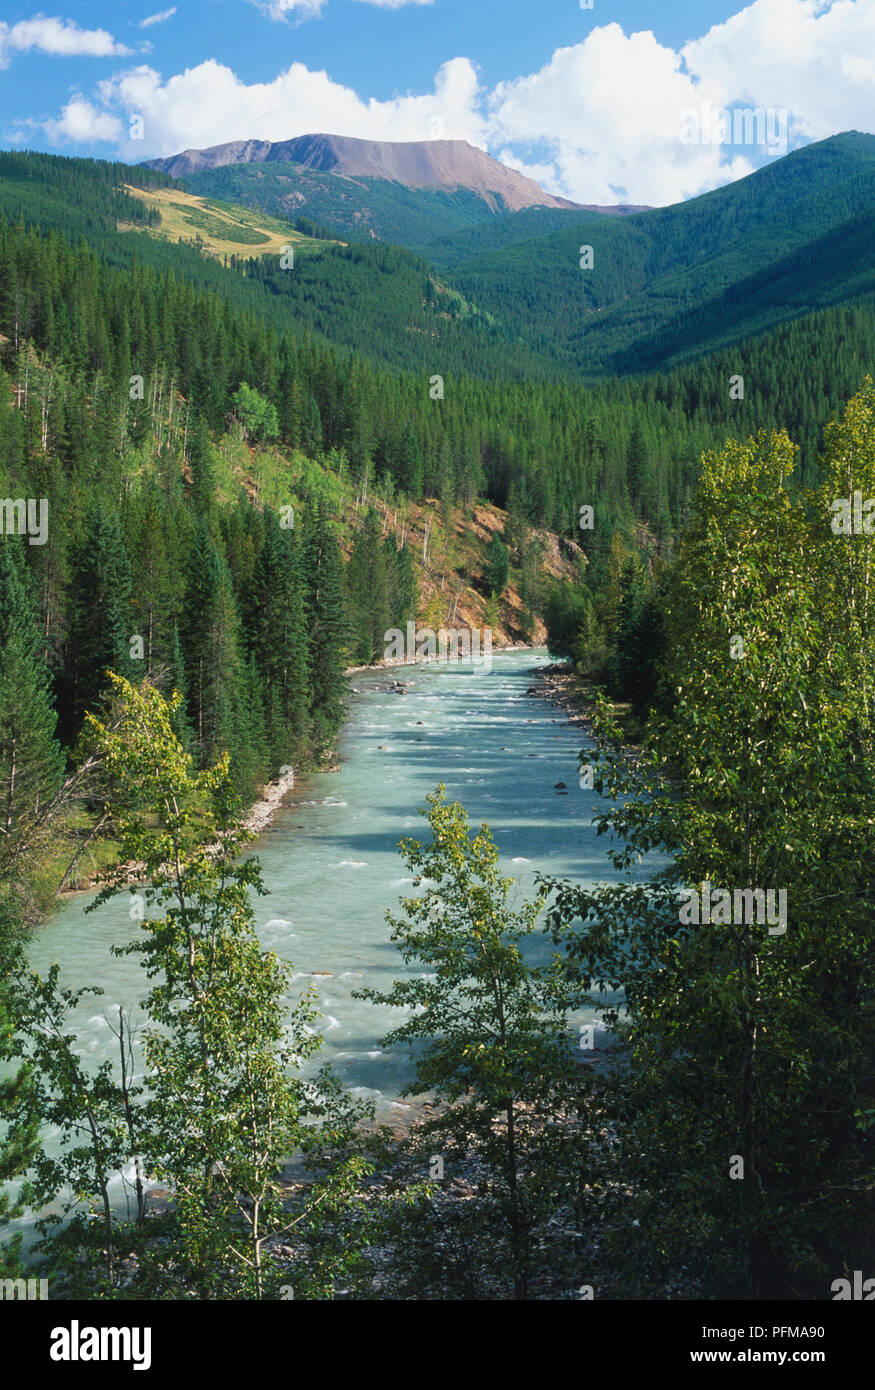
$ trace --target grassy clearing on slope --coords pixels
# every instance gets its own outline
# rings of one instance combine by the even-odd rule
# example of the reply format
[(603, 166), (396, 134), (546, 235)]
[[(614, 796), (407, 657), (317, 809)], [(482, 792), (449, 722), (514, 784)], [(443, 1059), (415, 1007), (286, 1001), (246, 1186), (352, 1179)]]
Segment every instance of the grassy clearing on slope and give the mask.
[(160, 213), (161, 225), (151, 233), (157, 237), (176, 242), (199, 241), (208, 252), (217, 256), (254, 253), (259, 255), (278, 254), (283, 246), (288, 245), (305, 254), (319, 252), (324, 244), (297, 231), (287, 223), (267, 214), (250, 210), (235, 204), (206, 199), (172, 188), (145, 190), (125, 185), (127, 191)]

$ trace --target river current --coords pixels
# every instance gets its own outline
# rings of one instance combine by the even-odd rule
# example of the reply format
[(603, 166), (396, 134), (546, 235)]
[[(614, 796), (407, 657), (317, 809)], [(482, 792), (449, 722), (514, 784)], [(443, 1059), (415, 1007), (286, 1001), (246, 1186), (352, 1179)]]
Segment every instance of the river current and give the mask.
[[(532, 896), (537, 871), (578, 881), (611, 877), (604, 842), (597, 840), (592, 820), (597, 793), (580, 789), (577, 760), (586, 738), (550, 702), (526, 697), (536, 667), (547, 659), (546, 652), (529, 649), (494, 654), (491, 671), (453, 662), (409, 666), (352, 675), (348, 718), (339, 748), (340, 771), (312, 776), (297, 788), (255, 848), (271, 896), (255, 900), (260, 940), (293, 965), (295, 991), (315, 986), (325, 1042), (319, 1061), (330, 1061), (346, 1084), (375, 1101), (380, 1119), (401, 1119), (400, 1090), (411, 1077), (411, 1060), (401, 1052), (381, 1049), (378, 1039), (403, 1016), (352, 997), (362, 985), (385, 989), (406, 970), (390, 937), (385, 910), (398, 910), (399, 896), (416, 892), (396, 847), (402, 834), (428, 838), (428, 827), (416, 810), (440, 781), (446, 785), (448, 799), (462, 801), (474, 825), (487, 820), (500, 850), (502, 871), (518, 881), (520, 898)], [(117, 1043), (105, 1019), (123, 1003), (141, 1023), (145, 980), (134, 957), (114, 957), (109, 949), (138, 935), (125, 894), (86, 915), (90, 894), (70, 897), (33, 941), (29, 961), (42, 973), (57, 958), (63, 983), (73, 988), (100, 984), (104, 997), (83, 1000), (75, 1020), (80, 1052), (90, 1067), (116, 1054)]]

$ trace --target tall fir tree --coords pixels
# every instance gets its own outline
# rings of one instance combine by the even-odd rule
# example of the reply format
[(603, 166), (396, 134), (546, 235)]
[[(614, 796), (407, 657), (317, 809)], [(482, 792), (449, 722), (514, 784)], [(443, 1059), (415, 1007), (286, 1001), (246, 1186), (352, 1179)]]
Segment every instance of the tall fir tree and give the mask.
[[(38, 814), (40, 805), (54, 793), (63, 774), (64, 758), (56, 738), (57, 718), (52, 699), (51, 683), (38, 630), (26, 572), (17, 539), (0, 540), (0, 836), (13, 843), (21, 820)], [(0, 852), (0, 862), (5, 863), (5, 856)]]
[(131, 639), (134, 635), (130, 563), (118, 516), (96, 503), (85, 519), (81, 540), (76, 547), (71, 577), (72, 597), (70, 629), (68, 633), (66, 671), (70, 683), (67, 732), (73, 734), (80, 726), (85, 712), (96, 707), (106, 689), (106, 671), (110, 670), (124, 676), (137, 674), (131, 663)]
[(343, 654), (346, 641), (346, 624), (344, 608), (342, 564), (338, 545), (325, 519), (322, 505), (318, 503), (305, 545), (304, 570), (308, 593), (308, 610), (310, 629), (310, 707), (316, 751), (321, 755), (330, 747), (341, 721), (345, 687)]
[(308, 643), (306, 596), (303, 578), (301, 548), (294, 530), (282, 528), (271, 511), (264, 515), (265, 541), (255, 567), (248, 610), (251, 647), (264, 696), (266, 742), (271, 772), (301, 759), (308, 746), (310, 723), (308, 678)]
[(349, 605), (351, 651), (355, 659), (369, 664), (381, 655), (385, 645), (385, 635), (390, 617), (389, 572), (386, 553), (381, 543), (381, 528), (380, 517), (374, 509), (369, 509), (362, 526), (355, 535), (346, 574), (346, 583)]

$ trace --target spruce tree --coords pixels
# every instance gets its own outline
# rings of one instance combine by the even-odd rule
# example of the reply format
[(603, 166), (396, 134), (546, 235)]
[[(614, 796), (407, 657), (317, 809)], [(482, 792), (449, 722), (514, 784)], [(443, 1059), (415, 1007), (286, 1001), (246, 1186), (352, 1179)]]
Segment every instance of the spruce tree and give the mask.
[(310, 706), (316, 750), (321, 756), (331, 744), (342, 718), (344, 688), (344, 651), (346, 632), (343, 595), (342, 567), (339, 549), (319, 504), (306, 540), (304, 562), (304, 572), (307, 585), (310, 634)]
[(86, 711), (95, 708), (106, 688), (107, 669), (126, 676), (132, 669), (130, 658), (133, 617), (130, 566), (118, 516), (97, 503), (86, 518), (81, 539), (75, 551), (71, 580), (73, 590), (71, 619), (67, 642), (67, 673), (71, 683), (70, 700), (73, 733), (79, 727)]
[(386, 554), (380, 539), (381, 524), (379, 514), (371, 508), (353, 542), (346, 577), (349, 602), (351, 649), (354, 659), (370, 664), (384, 651), (385, 633), (389, 625), (389, 576)]
[[(0, 834), (4, 847), (13, 847), (20, 822), (36, 815), (42, 804), (56, 791), (63, 771), (63, 757), (55, 736), (57, 720), (50, 684), (18, 540), (10, 538), (0, 542)], [(0, 864), (10, 869), (4, 849), (0, 848)]]
[(265, 733), (271, 773), (302, 758), (308, 745), (310, 723), (307, 655), (308, 642), (306, 596), (302, 572), (302, 549), (295, 531), (281, 529), (273, 512), (265, 512), (265, 542), (255, 566), (249, 610), (251, 646), (264, 697), (265, 711)]
[(419, 592), (415, 569), (410, 551), (406, 543), (397, 549), (392, 538), (387, 538), (387, 546), (391, 551), (394, 568), (392, 579), (392, 602), (391, 625), (403, 627), (407, 622), (416, 620), (419, 603)]
[(232, 777), (242, 795), (253, 792), (257, 779), (258, 753), (254, 747), (251, 711), (252, 690), (241, 647), (240, 620), (228, 565), (213, 544), (203, 524), (198, 525), (189, 566), (187, 593), (188, 620), (185, 631), (186, 678), (189, 698), (189, 712), (195, 745), (201, 765), (230, 752)]

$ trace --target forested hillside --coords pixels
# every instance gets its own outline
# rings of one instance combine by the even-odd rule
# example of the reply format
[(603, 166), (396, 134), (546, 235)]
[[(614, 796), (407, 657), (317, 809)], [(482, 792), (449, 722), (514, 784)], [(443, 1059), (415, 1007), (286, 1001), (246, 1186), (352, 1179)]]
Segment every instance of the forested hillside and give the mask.
[(235, 165), (185, 175), (179, 182), (190, 192), (212, 198), (221, 198), (287, 218), (303, 215), (328, 226), (336, 236), (369, 244), (374, 239), (420, 251), (433, 237), (436, 229), (447, 234), (478, 227), (489, 212), (482, 200), (473, 190), (414, 188), (374, 178), (343, 179), (312, 169), (290, 171), (279, 166)]
[[(480, 223), (469, 236), (434, 238), (422, 256), (386, 244), (331, 244), (328, 228), (298, 217), (290, 241), (309, 235), (296, 264), (252, 245), (251, 213), (241, 212), (238, 246), (223, 242), (220, 258), (201, 247), (168, 245), (154, 206), (171, 182), (152, 170), (6, 154), (0, 162), (0, 208), (11, 220), (83, 235), (113, 265), (173, 269), (191, 284), (217, 291), (236, 309), (252, 312), (268, 324), (358, 353), (395, 371), (521, 381), (593, 381), (662, 370), (732, 347), (742, 360), (751, 341), (820, 309), (867, 303), (875, 287), (868, 251), (868, 227), (873, 214), (874, 137), (850, 133), (807, 147), (748, 177), (688, 203), (620, 218), (555, 209), (527, 209)], [(138, 211), (120, 185), (145, 185), (148, 205)], [(199, 232), (190, 210), (187, 223), (193, 240)], [(842, 381), (837, 400), (857, 383)], [(198, 215), (206, 227), (210, 216), (202, 206)]]
[[(447, 273), (447, 282), (501, 321), (507, 331), (535, 342), (551, 340), (560, 361), (572, 361), (582, 376), (637, 373), (697, 357), (729, 343), (735, 343), (814, 309), (854, 299), (875, 289), (867, 242), (875, 206), (875, 137), (854, 132), (811, 145), (752, 175), (688, 202), (619, 219), (587, 216), (572, 226), (494, 250), (487, 244), (476, 258), (456, 262)], [(592, 265), (582, 265), (581, 247), (590, 246)], [(450, 248), (442, 246), (441, 262), (450, 265)]]

